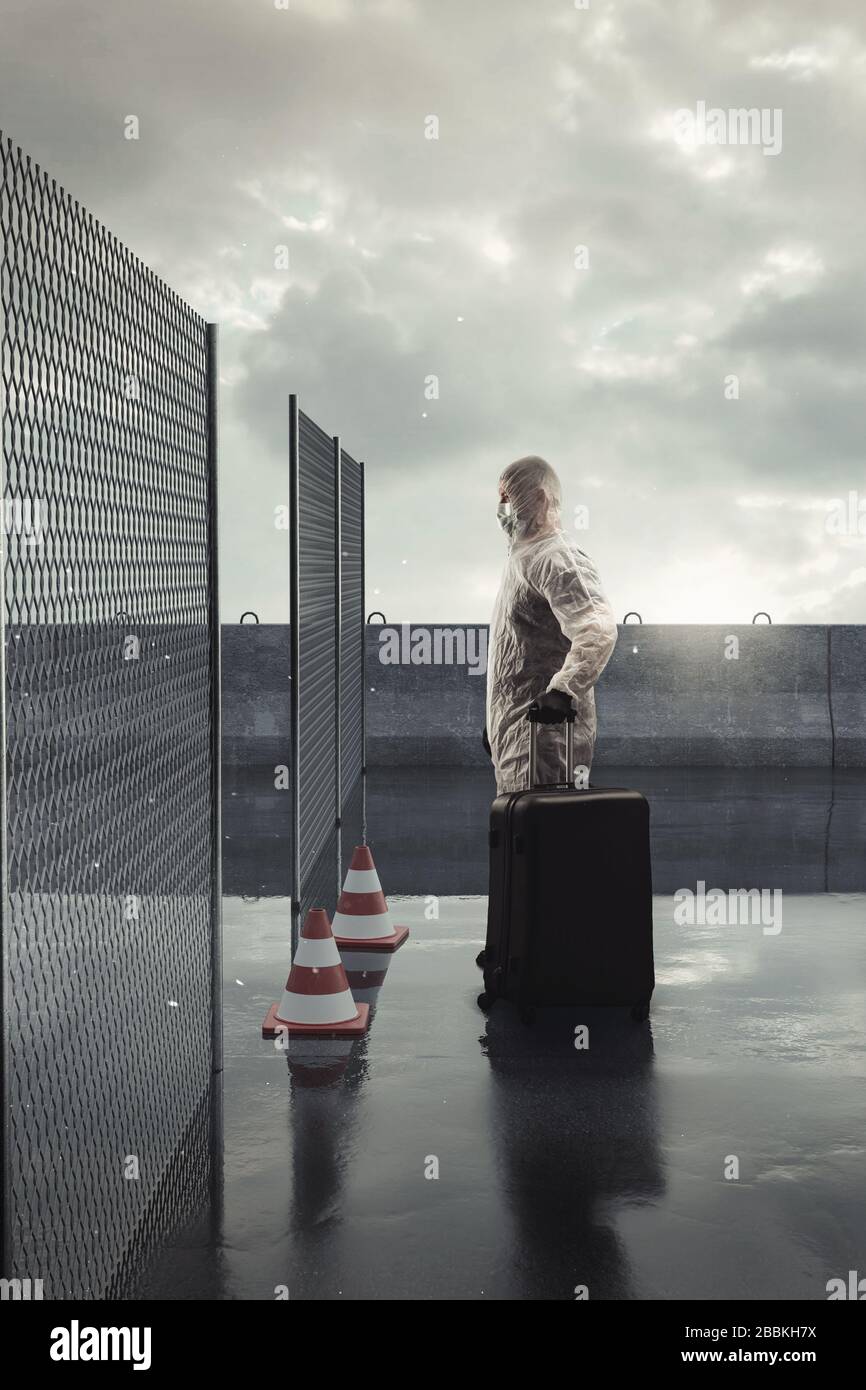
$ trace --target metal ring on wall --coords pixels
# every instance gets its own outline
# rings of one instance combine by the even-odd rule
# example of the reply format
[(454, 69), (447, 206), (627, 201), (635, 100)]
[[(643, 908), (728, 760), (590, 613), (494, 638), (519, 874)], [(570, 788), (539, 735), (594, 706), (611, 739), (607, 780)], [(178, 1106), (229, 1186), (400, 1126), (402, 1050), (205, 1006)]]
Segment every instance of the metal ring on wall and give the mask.
[(372, 622), (375, 617), (380, 617), (383, 626), (387, 621), (383, 612), (376, 610), (368, 616), (366, 621), (368, 625)]
[(240, 620), (240, 624), (243, 625), (244, 624), (244, 620), (248, 615), (254, 618), (256, 624), (259, 624), (259, 619), (257, 614), (252, 610), (246, 610), (241, 616)]
[(631, 610), (626, 613), (623, 619), (623, 625), (627, 624), (630, 617), (635, 617), (638, 619), (638, 623), (642, 625), (642, 618), (640, 614), (634, 610)]
[(769, 614), (765, 611), (761, 610), (753, 616), (752, 623), (754, 625), (759, 617), (766, 617), (768, 625), (772, 625), (772, 620)]

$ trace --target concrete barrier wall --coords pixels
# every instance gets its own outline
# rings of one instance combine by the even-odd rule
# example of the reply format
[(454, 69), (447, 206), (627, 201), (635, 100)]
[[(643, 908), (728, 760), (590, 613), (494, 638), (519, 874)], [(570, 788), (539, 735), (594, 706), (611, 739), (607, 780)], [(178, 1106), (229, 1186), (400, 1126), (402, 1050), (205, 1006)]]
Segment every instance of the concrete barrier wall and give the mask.
[[(866, 766), (866, 626), (720, 625), (621, 625), (618, 645), (598, 687), (599, 737), (595, 764), (629, 766)], [(486, 765), (480, 736), (484, 721), (486, 681), (478, 656), (486, 651), (486, 627), (449, 626), (431, 664), (380, 660), (394, 652), (394, 640), (380, 626), (367, 627), (367, 757), (369, 765), (416, 766)], [(223, 629), (223, 702), (224, 759), (229, 763), (286, 763), (289, 752), (288, 628), (284, 625), (246, 626)], [(443, 633), (443, 625), (412, 624), (408, 652), (421, 630)], [(470, 660), (461, 664), (441, 659), (466, 647)]]
[(260, 765), (271, 767), (289, 764), (291, 753), (290, 724), (290, 655), (289, 628), (287, 624), (227, 624), (222, 627), (221, 657), (223, 761), (229, 766)]
[(831, 673), (829, 707), (835, 747), (835, 762), (836, 766), (859, 767), (866, 766), (866, 626), (839, 626), (829, 627), (830, 661)]
[(752, 625), (737, 627), (635, 625), (621, 628), (618, 644), (597, 688), (599, 724), (597, 763), (669, 766), (828, 765), (832, 760), (832, 736), (829, 707), (827, 629), (821, 627)]

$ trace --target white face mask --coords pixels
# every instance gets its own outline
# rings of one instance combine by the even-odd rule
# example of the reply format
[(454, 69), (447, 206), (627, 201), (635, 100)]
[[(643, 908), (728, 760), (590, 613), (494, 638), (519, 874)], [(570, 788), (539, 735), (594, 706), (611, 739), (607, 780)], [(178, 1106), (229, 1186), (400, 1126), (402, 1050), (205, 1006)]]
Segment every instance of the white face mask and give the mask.
[(513, 534), (516, 526), (516, 519), (511, 504), (507, 502), (500, 502), (497, 509), (497, 518), (501, 527), (510, 538)]

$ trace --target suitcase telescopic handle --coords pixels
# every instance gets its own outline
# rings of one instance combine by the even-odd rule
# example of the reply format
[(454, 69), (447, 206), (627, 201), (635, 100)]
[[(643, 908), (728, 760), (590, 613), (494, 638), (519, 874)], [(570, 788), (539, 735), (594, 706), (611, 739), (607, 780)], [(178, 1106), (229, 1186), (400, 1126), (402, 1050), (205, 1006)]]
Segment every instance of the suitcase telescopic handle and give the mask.
[[(539, 709), (536, 703), (529, 706), (527, 717), (530, 724), (530, 745), (528, 789), (533, 789), (537, 783), (537, 743), (539, 722)], [(571, 709), (563, 713), (563, 719), (558, 722), (566, 722), (566, 782), (570, 787), (574, 781), (574, 731), (575, 711)]]

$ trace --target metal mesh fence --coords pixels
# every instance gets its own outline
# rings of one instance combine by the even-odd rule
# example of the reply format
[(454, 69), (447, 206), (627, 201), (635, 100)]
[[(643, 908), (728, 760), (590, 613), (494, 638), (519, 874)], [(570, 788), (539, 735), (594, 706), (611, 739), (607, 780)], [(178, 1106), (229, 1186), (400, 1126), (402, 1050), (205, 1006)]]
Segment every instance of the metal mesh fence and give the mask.
[(333, 440), (302, 412), (299, 416), (298, 449), (298, 662), (299, 740), (297, 775), (301, 812), (298, 841), (299, 868), (302, 891), (308, 884), (324, 848), (335, 830), (336, 802), (335, 718), (336, 698), (336, 660), (335, 637), (337, 592), (334, 549), (336, 490)]
[(362, 773), (364, 736), (363, 698), (364, 616), (364, 559), (363, 546), (364, 518), (363, 514), (364, 484), (362, 467), (343, 450), (341, 454), (341, 576), (340, 681), (341, 689), (340, 710), (341, 798), (344, 803), (349, 799)]
[(292, 519), (291, 599), (294, 802), (294, 856), (293, 879), (294, 933), (310, 906), (322, 906), (333, 914), (339, 889), (342, 852), (340, 825), (343, 808), (362, 782), (364, 713), (363, 706), (363, 469), (301, 410), (294, 396), (290, 402), (290, 458)]
[(2, 945), (6, 1016), (4, 1046), (6, 1267), (10, 1277), (43, 1279), (46, 1297), (109, 1297), (129, 1286), (135, 1256), (179, 1223), (207, 1195), (211, 1174), (208, 1097), (214, 1060), (213, 1008), (218, 940), (218, 630), (216, 613), (214, 339), (206, 324), (36, 165), (0, 135), (0, 397), (5, 535), (3, 563), (4, 736)]

